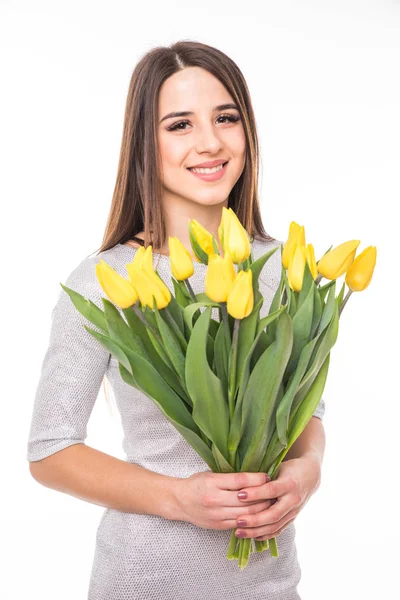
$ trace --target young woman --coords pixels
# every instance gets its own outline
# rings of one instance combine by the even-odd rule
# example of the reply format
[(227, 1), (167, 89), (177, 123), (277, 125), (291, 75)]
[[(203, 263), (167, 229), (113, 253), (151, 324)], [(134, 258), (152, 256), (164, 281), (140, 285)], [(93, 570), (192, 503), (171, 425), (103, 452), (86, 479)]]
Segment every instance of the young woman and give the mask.
[[(85, 321), (62, 289), (52, 315), (51, 334), (35, 399), (27, 456), (33, 477), (42, 484), (106, 508), (97, 531), (96, 548), (89, 588), (88, 600), (204, 600), (224, 600), (234, 596), (243, 600), (296, 600), (300, 573), (295, 544), (294, 519), (318, 487), (325, 442), (322, 420), (325, 407), (322, 399), (309, 424), (285, 458), (276, 480), (268, 483), (264, 473), (214, 474), (148, 397), (122, 381), (117, 362), (83, 327)], [(156, 47), (143, 57), (134, 70), (128, 94), (117, 180), (103, 243), (97, 256), (84, 258), (68, 277), (65, 284), (101, 306), (104, 294), (95, 275), (95, 265), (101, 258), (126, 278), (126, 264), (132, 260), (138, 247), (152, 244), (154, 267), (173, 292), (169, 262), (168, 237), (177, 236), (193, 256), (188, 233), (188, 220), (194, 218), (217, 237), (223, 206), (232, 208), (253, 239), (252, 248), (254, 259), (280, 243), (264, 231), (258, 200), (258, 167), (259, 153), (253, 109), (244, 77), (235, 63), (218, 49), (191, 41), (182, 41), (167, 47)], [(104, 376), (110, 381), (123, 422), (125, 462), (85, 445), (86, 427)], [(246, 536), (267, 539), (278, 535), (279, 557), (254, 552), (243, 572), (225, 556), (232, 527)], [(262, 317), (267, 313), (280, 278), (281, 258), (278, 249), (261, 272), (260, 289), (264, 297)], [(196, 294), (204, 290), (205, 265), (195, 262), (195, 272), (190, 281)], [(238, 491), (247, 492), (247, 499), (239, 498)]]

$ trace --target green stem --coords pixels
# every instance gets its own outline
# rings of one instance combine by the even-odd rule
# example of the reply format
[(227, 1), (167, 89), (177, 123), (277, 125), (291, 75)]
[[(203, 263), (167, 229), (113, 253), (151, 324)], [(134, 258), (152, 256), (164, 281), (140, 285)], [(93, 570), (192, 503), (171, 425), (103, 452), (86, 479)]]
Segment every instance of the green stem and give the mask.
[(349, 289), (343, 301), (340, 306), (339, 313), (339, 318), (340, 316), (342, 311), (348, 300), (353, 292), (353, 291)]
[(235, 319), (234, 324), (233, 336), (231, 350), (229, 359), (228, 374), (228, 394), (230, 417), (230, 421), (232, 421), (234, 413), (235, 407), (235, 402), (234, 404), (235, 396), (236, 382), (237, 362), (238, 346), (238, 342), (240, 323), (240, 319)]
[(178, 339), (179, 342), (183, 351), (186, 352), (187, 348), (187, 342), (181, 331), (179, 327), (175, 321), (167, 307), (165, 307), (162, 312), (164, 312), (165, 315), (174, 333)]
[(227, 559), (232, 560), (235, 558), (236, 548), (238, 540), (238, 539), (235, 534), (235, 529), (233, 529), (231, 535), (230, 539), (226, 556)]
[(274, 537), (269, 540), (269, 544), (270, 550), (271, 555), (275, 557), (279, 557), (279, 555), (276, 538)]
[(160, 344), (163, 347), (163, 343), (158, 331), (155, 329), (151, 323), (147, 321), (137, 304), (133, 304), (132, 307), (133, 310), (146, 327), (147, 328), (152, 332), (154, 336)]
[(184, 281), (187, 288), (195, 303), (197, 300), (196, 296), (188, 279), (185, 279)]
[(231, 338), (229, 321), (227, 309), (227, 304), (223, 302), (224, 303), (220, 303), (221, 310), (224, 323), (225, 327), (225, 333), (227, 338), (228, 346), (229, 348), (231, 344)]

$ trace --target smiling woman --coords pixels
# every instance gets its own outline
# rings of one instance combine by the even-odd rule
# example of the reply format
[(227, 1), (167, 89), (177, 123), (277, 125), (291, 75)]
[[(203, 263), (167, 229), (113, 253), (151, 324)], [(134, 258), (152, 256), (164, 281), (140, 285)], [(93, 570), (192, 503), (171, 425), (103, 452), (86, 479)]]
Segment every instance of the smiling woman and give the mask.
[[(265, 230), (262, 222), (258, 194), (259, 146), (255, 118), (246, 82), (237, 65), (227, 56), (217, 49), (198, 42), (182, 41), (167, 47), (156, 47), (143, 56), (133, 72), (127, 98), (120, 156), (115, 188), (102, 244), (98, 251), (105, 251), (119, 243), (132, 245), (132, 239), (146, 247), (151, 243), (155, 252), (168, 255), (168, 235), (179, 237), (190, 250), (186, 219), (196, 217), (210, 232), (217, 234), (222, 205), (232, 208), (250, 235), (264, 242), (275, 241)], [(216, 167), (215, 172), (207, 172), (208, 167)], [(176, 213), (184, 217), (176, 220)]]
[[(27, 455), (34, 478), (44, 485), (106, 508), (96, 534), (96, 544), (88, 600), (162, 599), (167, 600), (223, 600), (232, 596), (245, 600), (298, 600), (299, 565), (297, 560), (293, 519), (298, 510), (294, 474), (309, 498), (318, 479), (319, 467), (311, 441), (322, 434), (323, 401), (314, 414), (317, 418), (301, 449), (301, 456), (285, 463), (283, 479), (266, 483), (265, 473), (211, 473), (207, 464), (148, 397), (123, 381), (116, 363), (100, 343), (84, 329), (85, 322), (62, 289), (52, 315), (51, 336), (35, 398)], [(96, 266), (102, 259), (123, 277), (138, 248), (152, 244), (161, 277), (173, 294), (168, 241), (176, 236), (191, 253), (188, 223), (194, 219), (219, 241), (218, 230), (224, 208), (231, 208), (249, 235), (254, 260), (280, 244), (263, 228), (258, 197), (259, 150), (254, 116), (246, 82), (237, 65), (220, 50), (197, 42), (183, 41), (167, 47), (158, 47), (145, 54), (134, 70), (129, 87), (116, 183), (102, 246), (95, 257), (87, 257), (70, 273), (65, 285), (102, 307), (103, 291), (96, 277)], [(123, 425), (126, 460), (122, 461), (85, 445), (86, 427), (105, 374), (111, 385)], [(258, 525), (257, 535), (279, 537), (279, 559), (267, 552), (254, 552), (245, 571), (225, 557), (231, 532), (243, 520), (251, 527)], [(281, 276), (281, 250), (273, 254), (260, 275), (260, 291), (264, 299), (261, 316), (266, 316)], [(205, 264), (196, 261), (190, 283), (196, 294), (204, 292)], [(240, 490), (248, 492), (248, 501), (237, 495)]]

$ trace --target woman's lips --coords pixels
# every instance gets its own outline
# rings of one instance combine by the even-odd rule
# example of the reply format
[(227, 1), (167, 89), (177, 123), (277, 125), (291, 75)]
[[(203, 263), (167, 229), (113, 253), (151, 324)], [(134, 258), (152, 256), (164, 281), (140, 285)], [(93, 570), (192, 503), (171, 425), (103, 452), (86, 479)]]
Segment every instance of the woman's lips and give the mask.
[(226, 162), (222, 168), (215, 172), (211, 173), (197, 173), (189, 169), (188, 169), (190, 173), (191, 173), (197, 177), (202, 179), (205, 181), (214, 181), (218, 180), (222, 178), (226, 171), (227, 167), (229, 161), (227, 162)]

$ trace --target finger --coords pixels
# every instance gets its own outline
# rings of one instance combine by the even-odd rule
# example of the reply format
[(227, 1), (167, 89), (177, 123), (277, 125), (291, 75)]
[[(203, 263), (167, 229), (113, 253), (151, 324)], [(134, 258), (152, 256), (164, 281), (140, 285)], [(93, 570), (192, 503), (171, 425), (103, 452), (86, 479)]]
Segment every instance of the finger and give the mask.
[[(215, 509), (211, 508), (208, 513), (209, 519), (215, 523), (214, 528), (233, 529), (237, 528), (237, 521), (240, 515), (243, 515), (243, 509), (242, 505), (237, 507), (216, 507)], [(267, 509), (270, 501), (268, 499), (267, 501), (258, 503), (259, 508), (258, 509), (259, 511)]]
[[(276, 523), (271, 524), (258, 527), (241, 527), (236, 529), (235, 533), (238, 537), (253, 538), (266, 535), (273, 537), (279, 534), (278, 532), (282, 531), (290, 522), (294, 520), (297, 515), (299, 511), (295, 510), (287, 514), (283, 519)], [(237, 535), (241, 533), (244, 535)]]
[(264, 535), (254, 538), (255, 539), (258, 541), (262, 541), (268, 539), (279, 536), (282, 531), (284, 531), (295, 519), (296, 518), (292, 518), (283, 526), (277, 531), (273, 535), (272, 533), (270, 534)]
[(234, 473), (229, 473), (217, 474), (220, 476), (215, 478), (216, 484), (220, 489), (231, 490), (240, 490), (248, 487), (259, 486), (265, 483), (267, 479), (266, 473), (262, 472), (255, 473), (247, 472), (236, 472)]
[[(277, 498), (292, 491), (295, 484), (291, 478), (282, 477), (264, 484), (257, 487), (245, 487), (238, 492), (238, 498), (244, 502)], [(244, 493), (247, 494), (247, 498), (242, 497)]]
[(287, 517), (295, 508), (289, 496), (285, 496), (272, 506), (265, 510), (260, 511), (256, 511), (254, 506), (250, 507), (246, 514), (240, 515), (237, 524), (238, 527), (245, 527), (246, 529), (253, 528), (258, 528), (268, 526), (278, 527), (284, 522)]

